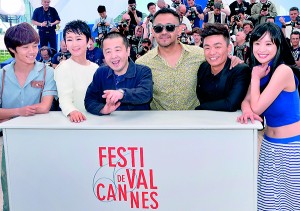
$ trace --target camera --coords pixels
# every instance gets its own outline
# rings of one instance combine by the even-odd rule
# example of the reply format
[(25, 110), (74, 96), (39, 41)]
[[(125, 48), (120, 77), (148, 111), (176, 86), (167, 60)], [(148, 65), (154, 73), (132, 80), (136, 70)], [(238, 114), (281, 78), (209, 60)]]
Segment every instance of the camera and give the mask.
[(271, 4), (271, 2), (267, 1), (267, 2), (262, 4), (261, 11), (267, 11)]
[(130, 45), (137, 46), (139, 45), (139, 41), (141, 41), (139, 39), (131, 35), (128, 35), (127, 38), (129, 42)]
[(178, 38), (181, 43), (185, 44), (189, 44), (189, 40), (187, 35), (183, 29), (179, 37)]
[(190, 8), (189, 10), (190, 14), (192, 20), (195, 20), (197, 16), (196, 12), (194, 8)]
[(235, 22), (239, 22), (241, 18), (241, 16), (239, 15), (234, 15), (234, 20)]
[(141, 56), (145, 54), (149, 51), (149, 47), (145, 46), (141, 48), (139, 48), (138, 54)]
[(208, 0), (207, 5), (206, 3), (206, 7), (210, 9), (210, 11), (213, 11), (213, 8), (212, 8), (214, 5), (214, 0)]
[(300, 25), (300, 16), (297, 16), (296, 19), (295, 24)]
[(136, 10), (136, 6), (134, 5), (132, 5), (131, 8), (132, 11)]
[(98, 26), (105, 26), (105, 22), (103, 21), (101, 22), (100, 23), (99, 21)]
[(70, 58), (71, 57), (71, 53), (68, 51), (64, 53), (61, 53), (61, 54), (58, 58), (59, 63), (61, 60), (65, 60)]
[(172, 0), (172, 5), (171, 6), (176, 9), (177, 9), (177, 8), (180, 4), (180, 2), (176, 2), (176, 0)]
[(146, 17), (149, 18), (149, 22), (153, 23), (153, 17), (155, 17), (151, 14), (150, 14)]
[(118, 23), (118, 27), (120, 28), (124, 28), (123, 29), (127, 27), (128, 25), (127, 21), (122, 21)]
[(47, 21), (46, 27), (51, 27), (51, 22), (49, 21)]

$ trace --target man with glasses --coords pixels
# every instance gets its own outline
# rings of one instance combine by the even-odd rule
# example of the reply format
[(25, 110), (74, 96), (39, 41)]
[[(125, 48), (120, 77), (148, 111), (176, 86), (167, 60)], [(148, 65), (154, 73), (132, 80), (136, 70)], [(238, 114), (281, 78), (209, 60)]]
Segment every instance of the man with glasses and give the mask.
[[(137, 60), (136, 63), (147, 65), (152, 70), (153, 80), (153, 99), (150, 105), (152, 110), (194, 110), (198, 103), (196, 93), (197, 75), (198, 67), (205, 61), (203, 49), (197, 46), (186, 45), (177, 41), (177, 37), (179, 30), (180, 19), (178, 14), (171, 9), (164, 8), (156, 12), (153, 19), (153, 34), (158, 44), (159, 45)], [(242, 61), (240, 59), (232, 57), (231, 67)]]
[(177, 41), (177, 37), (179, 30), (180, 19), (178, 14), (173, 9), (164, 8), (156, 12), (153, 19), (153, 27), (152, 32), (158, 44), (158, 46), (140, 58), (135, 62), (148, 66), (152, 71), (154, 85), (153, 99), (150, 106), (152, 110), (193, 110), (198, 104), (195, 87), (196, 87), (196, 77), (199, 66), (204, 60), (203, 50), (196, 46), (185, 45)]

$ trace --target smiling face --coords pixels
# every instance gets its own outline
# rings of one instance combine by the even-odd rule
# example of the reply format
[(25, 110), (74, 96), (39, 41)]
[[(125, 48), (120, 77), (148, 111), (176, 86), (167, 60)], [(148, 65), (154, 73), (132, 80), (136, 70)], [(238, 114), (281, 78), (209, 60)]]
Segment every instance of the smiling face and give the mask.
[(72, 56), (72, 58), (78, 57), (79, 58), (84, 58), (86, 57), (87, 45), (87, 39), (85, 35), (81, 33), (82, 34), (77, 34), (73, 32), (67, 32), (66, 35), (66, 44), (68, 49)]
[(103, 51), (106, 63), (113, 70), (116, 75), (122, 75), (126, 73), (129, 64), (128, 59), (128, 58), (130, 54), (130, 47), (126, 48), (122, 38), (120, 37), (117, 37), (113, 38), (109, 38), (104, 40), (103, 43)]
[(295, 22), (297, 17), (299, 16), (299, 11), (295, 10), (291, 10), (293, 11), (289, 11), (289, 13), (291, 20)]
[(31, 43), (17, 47), (16, 46), (16, 50), (10, 49), (10, 51), (14, 53), (15, 58), (16, 62), (25, 64), (27, 65), (34, 64), (36, 57), (38, 53), (38, 43), (32, 42), (34, 43)]
[(265, 33), (259, 40), (253, 42), (253, 53), (254, 57), (258, 60), (258, 62), (262, 64), (262, 65), (267, 64), (275, 57), (277, 51), (277, 47), (273, 41), (272, 41), (269, 33)]
[(292, 47), (297, 48), (295, 47), (299, 47), (300, 37), (300, 35), (298, 34), (291, 34), (291, 39), (290, 37)]
[(170, 14), (159, 14), (155, 19), (153, 25), (153, 26), (160, 25), (172, 24), (176, 26), (174, 31), (172, 32), (167, 31), (164, 26), (164, 28), (163, 31), (159, 33), (155, 33), (155, 32), (152, 28), (152, 32), (157, 42), (160, 47), (167, 47), (174, 46), (177, 42), (177, 36), (179, 32), (179, 30), (177, 26), (179, 25), (179, 20), (174, 15)]
[(231, 45), (228, 45), (223, 35), (212, 35), (204, 38), (203, 42), (203, 46), (205, 58), (207, 62), (211, 65), (211, 68), (220, 71), (222, 70), (225, 64), (228, 57), (228, 55), (231, 51)]

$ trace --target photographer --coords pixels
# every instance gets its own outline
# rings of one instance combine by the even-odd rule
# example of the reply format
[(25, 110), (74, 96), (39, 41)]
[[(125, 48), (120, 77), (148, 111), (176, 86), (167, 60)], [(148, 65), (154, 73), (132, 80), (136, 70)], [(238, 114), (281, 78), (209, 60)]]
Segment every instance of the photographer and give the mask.
[(188, 44), (189, 45), (191, 44), (191, 40), (187, 33), (188, 29), (187, 31), (187, 26), (183, 23), (182, 22), (179, 26), (179, 33), (177, 37), (178, 41), (184, 44)]
[(277, 15), (275, 4), (268, 0), (259, 0), (261, 1), (254, 5), (253, 6), (251, 10), (251, 16), (255, 25), (262, 24), (260, 23), (265, 23), (268, 16), (271, 16), (276, 17)]
[(239, 58), (244, 61), (245, 64), (249, 64), (250, 50), (249, 46), (247, 44), (246, 39), (246, 35), (243, 31), (239, 31), (236, 35), (236, 40), (234, 49), (234, 53), (233, 55), (238, 57)]
[(180, 4), (177, 8), (176, 11), (180, 18), (180, 22), (186, 25), (187, 28), (186, 33), (191, 33), (192, 29), (192, 28), (191, 24), (189, 20), (185, 15), (187, 10), (185, 5), (184, 4)]
[(176, 10), (179, 6), (181, 4), (181, 0), (171, 0), (172, 2), (172, 3), (171, 7), (175, 9)]
[(230, 10), (231, 13), (230, 14), (230, 20), (231, 18), (231, 17), (235, 15), (239, 15), (239, 11), (242, 9), (244, 10), (244, 14), (246, 14), (250, 16), (251, 15), (251, 11), (250, 4), (244, 0), (237, 0), (233, 1), (229, 6)]
[(127, 38), (129, 41), (129, 43), (133, 51), (134, 49), (135, 53), (138, 53), (139, 46), (141, 45), (141, 42), (143, 38), (144, 33), (143, 28), (142, 26), (136, 26), (135, 28), (134, 35), (132, 36), (127, 36)]
[(136, 0), (128, 0), (128, 12), (127, 12), (130, 17), (131, 21), (130, 28), (134, 29), (136, 27), (134, 26), (140, 25), (140, 23), (142, 19), (142, 12), (138, 11), (136, 8)]
[(200, 27), (201, 25), (200, 20), (203, 20), (204, 18), (204, 16), (202, 8), (200, 5), (195, 4), (195, 0), (187, 0), (187, 2), (189, 6), (187, 9), (187, 11), (186, 15), (188, 19), (189, 19), (192, 24), (192, 28), (196, 27)]
[(50, 0), (42, 0), (41, 2), (42, 6), (35, 9), (32, 16), (32, 24), (36, 25), (37, 26), (40, 39), (40, 46), (48, 46), (48, 42), (50, 46), (50, 47), (56, 51), (57, 51), (56, 29), (56, 25), (60, 23), (60, 18), (57, 12), (57, 11), (54, 7), (50, 7)]
[(290, 38), (291, 42), (291, 48), (292, 54), (296, 63), (296, 65), (297, 65), (299, 69), (300, 67), (300, 32), (298, 31), (293, 31), (291, 34)]
[(152, 29), (151, 31), (153, 24), (153, 19), (154, 15), (156, 12), (156, 7), (155, 3), (151, 2), (147, 4), (147, 8), (149, 12), (149, 14), (144, 20), (144, 22), (142, 26), (143, 26), (144, 30), (144, 38), (148, 38), (152, 41), (153, 40)]
[(204, 17), (204, 24), (207, 23), (219, 23), (223, 24), (227, 23), (227, 17), (225, 13), (220, 11), (222, 6), (221, 3), (218, 2), (214, 4), (213, 9), (214, 7), (213, 11), (208, 12)]
[(98, 35), (97, 40), (100, 40), (97, 42), (101, 42), (100, 41), (104, 35), (106, 35), (110, 30), (110, 29), (114, 27), (115, 25), (113, 18), (107, 16), (106, 11), (106, 7), (102, 5), (99, 5), (97, 9), (98, 13), (100, 17), (96, 19), (94, 24), (92, 28), (92, 32), (96, 32), (95, 31), (97, 28)]
[(142, 56), (148, 52), (151, 48), (152, 47), (151, 44), (151, 40), (148, 38), (144, 38), (143, 40), (142, 38), (141, 45), (139, 47), (138, 52), (136, 56), (138, 58)]
[(137, 58), (137, 56), (139, 48), (141, 45), (141, 40), (142, 42), (144, 32), (143, 31), (143, 27), (141, 26), (137, 26), (136, 25), (135, 30), (133, 35), (127, 35), (127, 37), (130, 47), (130, 57), (134, 62)]
[(243, 25), (246, 19), (247, 20), (251, 20), (251, 17), (249, 15), (245, 14), (245, 12), (244, 8), (240, 8), (236, 15), (232, 16), (231, 17), (229, 26), (230, 28), (230, 35), (236, 35), (238, 31), (243, 31)]
[(95, 47), (95, 41), (93, 37), (89, 40), (88, 45), (88, 46), (86, 54), (86, 59), (99, 65), (100, 67), (104, 62), (104, 57), (102, 49), (98, 47)]
[(129, 15), (130, 14), (124, 13), (122, 17), (122, 20), (119, 22), (117, 27), (118, 31), (119, 32), (125, 36), (132, 35), (134, 34), (134, 29), (130, 28), (131, 19)]
[(253, 21), (245, 20), (243, 24), (243, 30), (246, 35), (246, 41), (248, 44), (249, 45), (252, 32), (254, 30), (254, 26), (252, 22)]
[(221, 8), (220, 10), (228, 16), (230, 15), (230, 9), (228, 5), (222, 2), (222, 0), (208, 0), (205, 8), (203, 11), (204, 15), (205, 15), (209, 12), (214, 10), (214, 4), (218, 2), (219, 3), (221, 4)]
[(52, 62), (52, 67), (55, 68), (56, 68), (57, 65), (62, 61), (70, 58), (71, 54), (70, 53), (67, 49), (67, 47), (65, 41), (66, 40), (61, 40), (60, 45), (60, 51), (54, 55), (51, 62)]
[(39, 49), (39, 50), (41, 57), (39, 61), (40, 62), (41, 62), (47, 65), (48, 66), (52, 67), (51, 59), (52, 53), (52, 52), (48, 46), (44, 46)]
[(157, 5), (159, 9), (168, 8), (172, 8), (170, 9), (176, 10), (176, 9), (172, 7), (168, 4), (164, 1), (166, 0), (157, 0)]
[(293, 7), (289, 9), (289, 14), (291, 21), (287, 22), (286, 23), (284, 17), (280, 17), (279, 20), (281, 22), (282, 26), (282, 30), (286, 38), (290, 39), (291, 33), (294, 31), (299, 31), (300, 33), (300, 20), (299, 11), (298, 7)]

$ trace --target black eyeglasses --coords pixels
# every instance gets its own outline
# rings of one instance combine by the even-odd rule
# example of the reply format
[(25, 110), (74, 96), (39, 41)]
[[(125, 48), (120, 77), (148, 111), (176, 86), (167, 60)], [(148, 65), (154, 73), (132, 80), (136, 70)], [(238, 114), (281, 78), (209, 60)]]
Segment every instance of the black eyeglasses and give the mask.
[(153, 31), (154, 29), (155, 33), (161, 33), (163, 30), (164, 29), (168, 32), (174, 32), (175, 28), (180, 25), (170, 24), (165, 24), (167, 25), (158, 24), (160, 25), (153, 26)]

